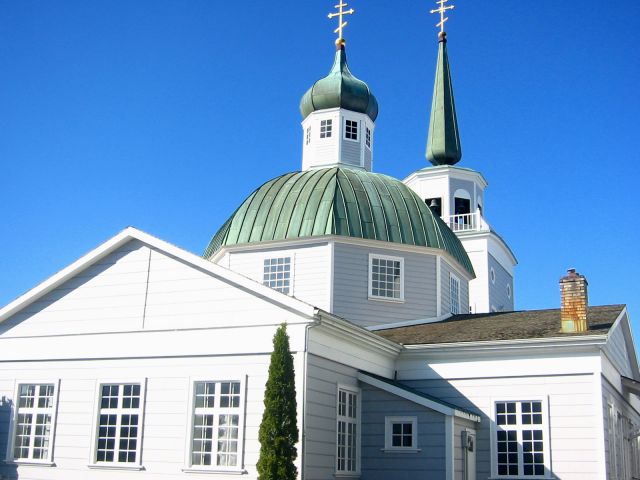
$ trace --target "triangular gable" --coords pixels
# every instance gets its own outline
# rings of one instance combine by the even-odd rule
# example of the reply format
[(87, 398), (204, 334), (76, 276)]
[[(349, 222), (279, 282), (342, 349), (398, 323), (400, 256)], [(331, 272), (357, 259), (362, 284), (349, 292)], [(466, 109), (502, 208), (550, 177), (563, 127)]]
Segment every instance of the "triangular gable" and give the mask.
[(402, 384), (368, 372), (358, 371), (358, 380), (392, 394), (448, 416), (454, 416), (477, 422), (481, 421), (480, 416), (464, 409), (430, 395), (425, 394)]
[(139, 230), (132, 227), (128, 227), (73, 263), (10, 303), (0, 310), (0, 324), (43, 297), (130, 242), (137, 240), (166, 255), (179, 260), (185, 264), (202, 272), (206, 272), (220, 278), (233, 285), (281, 307), (310, 319), (315, 317), (317, 309), (312, 306), (294, 298), (283, 294), (252, 280)]
[[(640, 381), (640, 370), (634, 341), (629, 319), (627, 307), (625, 306), (609, 331), (607, 341), (607, 347), (610, 359), (614, 362), (621, 371), (622, 376), (630, 375), (633, 380)], [(619, 351), (624, 349), (624, 353)]]

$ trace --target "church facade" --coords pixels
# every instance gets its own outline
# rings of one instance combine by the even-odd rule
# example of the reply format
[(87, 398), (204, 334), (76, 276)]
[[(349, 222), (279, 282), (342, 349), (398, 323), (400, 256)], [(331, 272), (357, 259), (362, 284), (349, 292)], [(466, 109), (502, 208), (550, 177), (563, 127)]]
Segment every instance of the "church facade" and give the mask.
[(627, 310), (624, 305), (588, 306), (587, 279), (572, 269), (561, 280), (560, 309), (515, 312), (514, 292), (515, 255), (486, 219), (484, 193), (487, 183), (481, 173), (456, 165), (462, 158), (445, 34), (441, 31), (427, 151), (431, 164), (401, 181), (372, 171), (377, 100), (367, 85), (351, 73), (341, 35), (329, 74), (312, 85), (302, 98), (302, 170), (278, 176), (256, 189), (218, 230), (201, 257), (133, 228), (128, 228), (0, 310), (0, 442), (2, 479), (116, 479), (257, 478), (258, 436), (273, 333), (286, 322), (295, 364), (299, 435), (297, 467), (300, 479), (443, 479), (639, 479), (640, 373)]

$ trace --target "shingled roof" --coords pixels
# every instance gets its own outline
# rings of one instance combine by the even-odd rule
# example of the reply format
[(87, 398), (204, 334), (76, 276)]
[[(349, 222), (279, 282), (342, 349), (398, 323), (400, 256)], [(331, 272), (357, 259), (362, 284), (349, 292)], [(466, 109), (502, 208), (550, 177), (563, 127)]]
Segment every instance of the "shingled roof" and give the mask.
[(546, 338), (606, 334), (620, 314), (624, 308), (624, 304), (589, 307), (588, 315), (589, 331), (582, 333), (570, 334), (560, 333), (560, 309), (556, 309), (457, 315), (439, 322), (379, 330), (374, 332), (387, 339), (406, 345), (511, 340)]

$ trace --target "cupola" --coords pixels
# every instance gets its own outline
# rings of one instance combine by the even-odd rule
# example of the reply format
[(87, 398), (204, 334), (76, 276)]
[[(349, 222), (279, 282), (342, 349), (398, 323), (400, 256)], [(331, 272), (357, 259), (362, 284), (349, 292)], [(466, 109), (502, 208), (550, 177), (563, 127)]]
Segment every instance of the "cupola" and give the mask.
[(344, 166), (372, 171), (373, 136), (378, 110), (378, 103), (367, 84), (353, 75), (348, 67), (345, 42), (342, 36), (343, 27), (348, 23), (342, 17), (354, 13), (353, 9), (345, 10), (346, 3), (342, 1), (336, 6), (337, 12), (329, 14), (329, 18), (339, 17), (339, 26), (335, 31), (338, 35), (333, 66), (328, 75), (315, 82), (304, 95), (300, 103), (300, 111), (302, 115), (303, 143), (302, 170)]

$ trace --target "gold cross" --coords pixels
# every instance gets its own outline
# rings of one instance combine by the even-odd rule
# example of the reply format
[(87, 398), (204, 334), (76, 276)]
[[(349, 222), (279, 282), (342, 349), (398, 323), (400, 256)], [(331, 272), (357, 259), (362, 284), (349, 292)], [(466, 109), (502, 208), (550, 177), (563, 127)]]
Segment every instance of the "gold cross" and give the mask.
[(430, 11), (431, 14), (438, 13), (440, 14), (440, 22), (435, 26), (440, 27), (440, 34), (444, 33), (444, 25), (448, 18), (444, 16), (447, 10), (451, 10), (455, 8), (454, 5), (446, 6), (444, 5), (450, 0), (438, 0), (435, 2), (439, 4), (439, 8)]
[(343, 20), (343, 15), (350, 15), (354, 13), (354, 9), (344, 10), (344, 6), (345, 7), (349, 5), (341, 0), (339, 0), (339, 4), (334, 6), (339, 12), (329, 13), (327, 18), (332, 19), (335, 17), (339, 17), (339, 26), (333, 32), (338, 34), (338, 39), (336, 40), (336, 44), (344, 43), (343, 36), (343, 30), (348, 22)]

